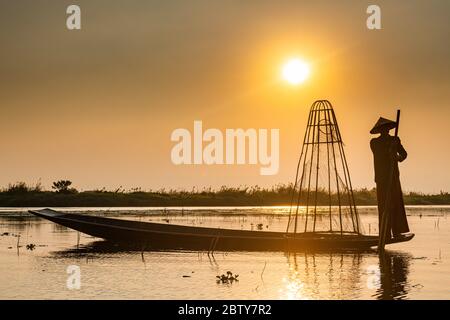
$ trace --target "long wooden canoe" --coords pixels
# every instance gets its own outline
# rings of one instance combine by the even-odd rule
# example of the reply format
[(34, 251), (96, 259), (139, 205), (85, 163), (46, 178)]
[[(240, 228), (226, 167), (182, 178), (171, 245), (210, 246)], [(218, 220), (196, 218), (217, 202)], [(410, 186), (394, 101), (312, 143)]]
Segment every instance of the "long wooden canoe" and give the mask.
[[(294, 235), (283, 232), (252, 231), (186, 226), (126, 220), (87, 215), (61, 212), (49, 209), (29, 210), (30, 213), (64, 226), (92, 236), (120, 243), (132, 243), (145, 245), (147, 249), (172, 249), (233, 251), (234, 250), (263, 251), (293, 251), (347, 249), (362, 250), (377, 246), (379, 236), (372, 236), (357, 234), (323, 233), (299, 233)], [(409, 241), (415, 236), (411, 233), (405, 235), (401, 238), (387, 241), (387, 243), (395, 243)]]

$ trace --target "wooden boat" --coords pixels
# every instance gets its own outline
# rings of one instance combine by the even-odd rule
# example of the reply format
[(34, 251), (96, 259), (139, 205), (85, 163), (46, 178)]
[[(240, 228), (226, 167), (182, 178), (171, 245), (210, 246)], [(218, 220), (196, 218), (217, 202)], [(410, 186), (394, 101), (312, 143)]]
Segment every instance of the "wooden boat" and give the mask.
[[(347, 249), (352, 250), (365, 250), (377, 245), (378, 241), (378, 236), (335, 232), (331, 233), (309, 232), (293, 234), (282, 232), (252, 231), (198, 227), (126, 220), (60, 212), (50, 209), (30, 210), (30, 213), (61, 225), (95, 237), (101, 238), (118, 243), (130, 243), (139, 244), (148, 249), (175, 249), (219, 251), (247, 250), (252, 251), (295, 251)], [(408, 241), (413, 238), (415, 234), (407, 234), (400, 238), (387, 241), (387, 243), (395, 243)]]
[[(164, 249), (219, 250), (297, 251), (320, 250), (365, 250), (378, 245), (379, 236), (364, 235), (362, 229), (353, 193), (349, 170), (344, 151), (343, 141), (332, 105), (328, 100), (317, 100), (311, 107), (297, 168), (286, 232), (250, 231), (186, 226), (124, 220), (93, 216), (58, 212), (50, 209), (29, 211), (34, 214), (59, 224), (93, 236), (116, 242), (134, 244), (149, 249)], [(386, 244), (409, 241), (415, 236), (411, 232), (394, 239), (387, 239)], [(322, 195), (322, 202), (327, 200), (326, 212), (322, 212), (318, 206), (318, 199), (325, 189), (328, 193), (327, 196)], [(326, 170), (319, 180), (319, 170)], [(337, 208), (333, 211), (334, 204), (337, 196)], [(303, 201), (306, 206), (300, 206)]]

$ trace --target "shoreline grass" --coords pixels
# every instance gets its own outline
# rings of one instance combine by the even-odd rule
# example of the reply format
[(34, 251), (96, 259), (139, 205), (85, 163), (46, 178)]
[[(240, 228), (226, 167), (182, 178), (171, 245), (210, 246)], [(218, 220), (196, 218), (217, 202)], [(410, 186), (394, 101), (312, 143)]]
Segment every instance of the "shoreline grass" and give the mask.
[[(257, 186), (249, 187), (228, 187), (224, 186), (218, 189), (207, 188), (200, 190), (171, 190), (143, 191), (137, 187), (128, 191), (121, 188), (112, 191), (104, 189), (80, 192), (73, 188), (66, 187), (55, 191), (45, 191), (40, 184), (29, 186), (22, 182), (11, 185), (0, 191), (0, 207), (91, 207), (160, 206), (168, 207), (175, 206), (256, 206), (289, 205), (291, 201), (292, 185), (288, 184), (280, 184), (270, 188), (262, 188)], [(406, 205), (450, 205), (450, 195), (447, 191), (437, 194), (426, 194), (414, 192), (404, 193), (404, 200)], [(376, 189), (354, 189), (354, 196), (356, 205), (376, 205)], [(318, 193), (318, 205), (328, 205), (328, 195), (324, 190)], [(337, 195), (333, 194), (331, 201), (337, 205)]]

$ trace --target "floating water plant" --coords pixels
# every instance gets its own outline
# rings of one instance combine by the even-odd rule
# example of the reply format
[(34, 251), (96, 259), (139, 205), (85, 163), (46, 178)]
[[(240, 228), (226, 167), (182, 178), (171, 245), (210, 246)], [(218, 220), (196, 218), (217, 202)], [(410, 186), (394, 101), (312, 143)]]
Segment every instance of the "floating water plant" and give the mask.
[(218, 283), (224, 283), (222, 284), (228, 283), (232, 283), (235, 281), (239, 281), (238, 277), (240, 276), (238, 274), (232, 275), (234, 274), (230, 271), (227, 271), (226, 274), (218, 275), (215, 277), (219, 280), (215, 281)]

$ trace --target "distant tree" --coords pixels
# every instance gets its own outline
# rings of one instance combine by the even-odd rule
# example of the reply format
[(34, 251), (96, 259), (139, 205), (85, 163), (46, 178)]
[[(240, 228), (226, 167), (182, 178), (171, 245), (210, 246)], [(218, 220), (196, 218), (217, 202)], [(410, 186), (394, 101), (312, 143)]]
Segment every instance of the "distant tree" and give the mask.
[(52, 189), (56, 190), (56, 192), (61, 193), (75, 193), (78, 191), (74, 188), (70, 188), (70, 187), (72, 184), (73, 183), (69, 180), (58, 180), (60, 181), (53, 182)]

